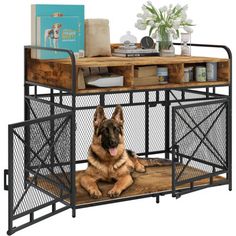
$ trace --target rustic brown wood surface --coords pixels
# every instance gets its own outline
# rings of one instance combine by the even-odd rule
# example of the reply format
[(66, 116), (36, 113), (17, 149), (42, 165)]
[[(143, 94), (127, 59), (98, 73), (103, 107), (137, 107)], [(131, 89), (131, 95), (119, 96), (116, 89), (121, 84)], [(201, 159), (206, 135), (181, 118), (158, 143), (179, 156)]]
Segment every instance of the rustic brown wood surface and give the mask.
[[(48, 61), (36, 59), (31, 59), (31, 57), (30, 50), (27, 50), (26, 59), (27, 69), (26, 73), (27, 81), (33, 82), (39, 84), (55, 87), (69, 89), (73, 88), (72, 87), (72, 65), (70, 64), (63, 64), (59, 63), (55, 60)], [(78, 87), (78, 79), (76, 82), (76, 87)], [(76, 77), (78, 77), (78, 70), (75, 71), (77, 72)]]
[(184, 77), (184, 64), (182, 63), (178, 64), (173, 64), (167, 65), (168, 69), (168, 74), (170, 84), (171, 83), (181, 83), (183, 81)]
[[(154, 65), (158, 64), (162, 65), (169, 64), (178, 64), (182, 63), (187, 64), (196, 63), (217, 62), (227, 62), (228, 60), (229, 59), (219, 58), (208, 57), (188, 56), (181, 56), (177, 55), (173, 57), (126, 57), (128, 58), (121, 57), (102, 57), (84, 58), (80, 58), (76, 60), (76, 64), (83, 67), (89, 67), (110, 66), (117, 66), (138, 65)], [(59, 59), (55, 60), (43, 60), (46, 62), (56, 62), (62, 64), (71, 64), (71, 63), (70, 59)]]
[(155, 85), (159, 85), (159, 77), (155, 76), (149, 76), (151, 77), (141, 78), (134, 78), (134, 86), (140, 86)]
[(123, 91), (136, 90), (136, 91), (141, 90), (156, 90), (169, 89), (184, 88), (188, 87), (189, 88), (199, 87), (218, 86), (225, 86), (229, 85), (229, 82), (228, 81), (224, 81), (206, 82), (199, 82), (193, 81), (195, 82), (181, 83), (170, 83), (166, 84), (150, 85), (146, 85), (129, 87), (123, 86), (125, 87), (120, 87), (100, 88), (87, 88), (83, 90), (78, 90), (78, 94), (94, 93), (105, 92)]
[(220, 81), (230, 81), (230, 62), (228, 61), (224, 62), (219, 62), (217, 68), (217, 79)]
[(133, 86), (133, 81), (134, 67), (132, 66), (118, 66), (114, 67), (109, 67), (109, 71), (116, 74), (121, 75), (125, 76), (124, 77), (124, 86)]
[[(192, 87), (217, 86), (225, 86), (229, 85), (230, 77), (230, 61), (227, 59), (207, 57), (181, 56), (175, 56), (173, 57), (136, 57), (132, 58), (110, 57), (81, 58), (76, 60), (76, 86), (78, 94), (104, 92), (136, 90), (160, 89), (171, 89), (187, 87), (192, 88)], [(54, 88), (58, 88), (71, 89), (72, 85), (72, 67), (70, 59), (44, 60), (32, 59), (30, 56), (30, 52), (28, 49), (27, 58), (27, 81), (42, 85), (50, 86)], [(124, 76), (124, 87), (96, 88), (88, 88), (84, 89), (85, 85), (82, 77), (79, 72), (81, 68), (87, 68), (108, 67), (110, 71)], [(217, 62), (217, 75), (218, 77), (216, 82), (206, 82), (202, 83), (196, 82), (182, 83), (184, 78), (184, 67), (189, 66), (193, 66), (201, 64), (205, 65), (208, 62)], [(170, 83), (164, 85), (155, 84), (147, 82), (145, 85), (145, 79), (141, 82), (135, 83), (135, 78), (134, 67), (143, 66), (148, 66), (146, 65), (168, 66), (169, 80)]]
[[(153, 193), (157, 193), (166, 191), (170, 191), (172, 188), (172, 174), (171, 166), (166, 166), (162, 167), (147, 167), (145, 173), (139, 173), (135, 172), (132, 174), (134, 181), (133, 185), (132, 185), (127, 189), (123, 192), (119, 198), (134, 196)], [(100, 201), (109, 200), (107, 193), (112, 187), (114, 183), (99, 182), (98, 184), (101, 191), (103, 195), (101, 199), (95, 199), (91, 198), (85, 190), (81, 188), (77, 192), (76, 205), (80, 205), (88, 203), (96, 202)], [(42, 188), (56, 196), (60, 193), (59, 189), (47, 181), (39, 177), (37, 182), (38, 186)], [(200, 175), (207, 174), (204, 171), (190, 167), (187, 167), (185, 170), (184, 176), (192, 176), (193, 173)], [(200, 180), (194, 182), (194, 186), (199, 186), (209, 184), (209, 178)], [(225, 179), (221, 176), (217, 176), (212, 179), (215, 182)], [(178, 189), (186, 188), (190, 187), (189, 183), (178, 187)], [(84, 171), (79, 171), (75, 174), (82, 175)], [(66, 201), (68, 202), (71, 200), (67, 199)]]

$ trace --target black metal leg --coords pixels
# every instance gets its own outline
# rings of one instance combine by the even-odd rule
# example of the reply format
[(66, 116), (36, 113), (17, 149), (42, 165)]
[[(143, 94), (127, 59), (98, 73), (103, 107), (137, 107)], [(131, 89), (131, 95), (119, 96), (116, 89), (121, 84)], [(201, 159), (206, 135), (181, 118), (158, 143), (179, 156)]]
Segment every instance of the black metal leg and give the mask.
[(231, 141), (232, 135), (232, 130), (231, 117), (232, 119), (231, 101), (229, 101), (227, 105), (227, 121), (226, 126), (227, 138), (226, 142), (227, 150), (227, 155), (226, 164), (228, 168), (227, 178), (229, 182), (228, 188), (230, 192), (231, 190), (232, 192), (232, 150), (231, 152), (232, 146), (231, 147), (232, 139)]
[[(54, 141), (54, 123), (53, 119), (50, 123), (50, 135), (51, 139), (50, 142), (53, 143)], [(54, 172), (54, 170), (53, 166), (55, 162), (54, 158), (55, 152), (54, 147), (53, 147), (50, 158), (50, 161), (52, 165), (51, 171)], [(54, 102), (54, 91), (52, 88), (50, 91), (50, 100), (53, 104)], [(54, 105), (51, 105), (50, 108), (50, 115), (54, 115), (55, 113), (54, 109)]]
[[(29, 85), (25, 84), (27, 83), (24, 83), (24, 119), (25, 121), (30, 119), (30, 111), (25, 97), (29, 95)], [(29, 172), (26, 171), (26, 167), (28, 164), (30, 160), (30, 152), (28, 148), (25, 148), (24, 163), (25, 170), (24, 173), (24, 187), (26, 190), (27, 186), (27, 180), (29, 176)], [(24, 82), (25, 82), (26, 82), (27, 78), (27, 64), (26, 48), (24, 51)], [(30, 146), (30, 128), (27, 126), (25, 129), (25, 139), (28, 146)]]
[(72, 209), (72, 217), (75, 218), (76, 216), (76, 208), (74, 206)]
[(149, 152), (149, 93), (147, 90), (145, 93), (145, 156), (147, 159)]
[(156, 197), (156, 202), (157, 204), (160, 203), (160, 197), (159, 193)]
[(169, 159), (169, 152), (170, 142), (169, 138), (170, 128), (170, 108), (169, 97), (170, 99), (169, 95), (169, 91), (167, 89), (165, 92), (165, 103), (166, 101), (165, 108), (165, 158), (168, 159)]

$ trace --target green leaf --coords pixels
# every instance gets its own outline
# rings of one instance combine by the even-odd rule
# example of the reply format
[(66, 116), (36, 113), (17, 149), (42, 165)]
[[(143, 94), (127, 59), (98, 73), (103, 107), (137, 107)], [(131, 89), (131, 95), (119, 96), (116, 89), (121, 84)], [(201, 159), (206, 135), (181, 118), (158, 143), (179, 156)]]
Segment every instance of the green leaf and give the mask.
[(156, 9), (153, 5), (151, 5), (152, 9), (157, 16), (158, 14), (158, 13)]
[(145, 5), (144, 5), (148, 11), (152, 13), (153, 14), (155, 14), (155, 10), (154, 12), (152, 8)]
[(151, 36), (152, 32), (155, 27), (153, 26), (152, 26), (149, 31), (149, 36)]
[(161, 20), (158, 14), (156, 14), (157, 23), (158, 22), (162, 21)]
[(160, 19), (164, 21), (164, 17), (162, 13), (163, 12), (159, 10), (160, 14)]

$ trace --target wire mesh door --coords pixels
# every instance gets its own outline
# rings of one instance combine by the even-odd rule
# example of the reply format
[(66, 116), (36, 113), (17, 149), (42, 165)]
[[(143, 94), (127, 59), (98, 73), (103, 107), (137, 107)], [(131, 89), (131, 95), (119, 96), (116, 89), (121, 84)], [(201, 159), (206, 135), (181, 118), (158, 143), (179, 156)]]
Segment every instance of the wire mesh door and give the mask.
[[(178, 197), (183, 194), (198, 190), (207, 187), (227, 183), (227, 179), (219, 175), (228, 174), (228, 169), (229, 158), (228, 151), (228, 132), (230, 132), (228, 128), (228, 102), (225, 98), (221, 100), (184, 105), (177, 106), (172, 108), (172, 158), (173, 162), (172, 169), (172, 193), (174, 197)], [(194, 184), (197, 180), (201, 187), (195, 187)]]
[[(9, 206), (9, 227), (8, 234), (11, 234), (21, 229), (53, 215), (69, 208), (71, 195), (71, 170), (72, 166), (71, 159), (71, 129), (72, 111), (59, 114), (40, 118), (20, 123), (9, 125), (9, 163), (8, 176)], [(33, 213), (49, 207), (50, 211), (38, 217)], [(55, 206), (57, 202), (65, 203), (59, 208)], [(15, 226), (17, 219), (20, 225)], [(22, 221), (18, 220), (27, 217), (27, 219)]]

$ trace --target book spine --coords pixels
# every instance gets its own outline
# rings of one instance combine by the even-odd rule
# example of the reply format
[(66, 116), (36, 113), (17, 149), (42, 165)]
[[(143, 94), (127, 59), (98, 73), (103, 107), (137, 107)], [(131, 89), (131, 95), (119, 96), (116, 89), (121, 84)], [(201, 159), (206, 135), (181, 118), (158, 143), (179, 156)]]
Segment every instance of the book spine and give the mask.
[[(36, 27), (36, 5), (31, 5), (31, 45), (36, 46), (37, 46), (37, 42)], [(31, 50), (31, 57), (33, 58), (37, 58), (37, 50)]]
[(157, 52), (156, 49), (121, 49), (117, 48), (119, 49), (114, 49), (114, 53), (155, 53)]
[(111, 55), (121, 57), (138, 57), (153, 56), (159, 56), (159, 53), (114, 53)]

